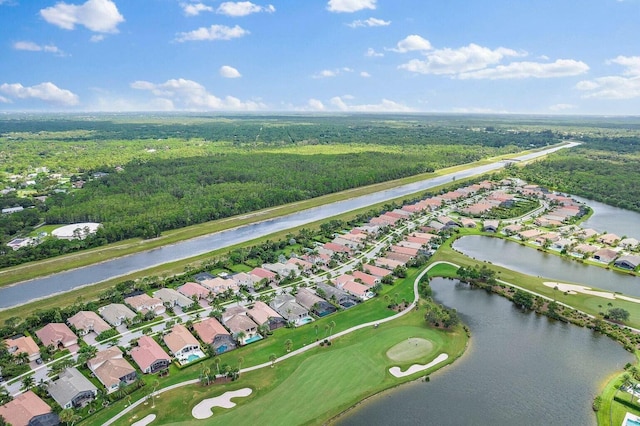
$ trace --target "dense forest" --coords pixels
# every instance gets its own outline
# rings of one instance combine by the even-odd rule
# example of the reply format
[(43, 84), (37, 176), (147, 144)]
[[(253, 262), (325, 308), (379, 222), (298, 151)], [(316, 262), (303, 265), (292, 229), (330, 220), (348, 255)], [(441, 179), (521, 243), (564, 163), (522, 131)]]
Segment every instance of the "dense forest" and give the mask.
[(597, 138), (590, 137), (585, 139), (584, 144), (570, 150), (561, 150), (544, 160), (528, 165), (519, 171), (520, 177), (531, 182), (535, 182), (553, 189), (581, 196), (615, 206), (640, 212), (640, 142), (640, 137)]

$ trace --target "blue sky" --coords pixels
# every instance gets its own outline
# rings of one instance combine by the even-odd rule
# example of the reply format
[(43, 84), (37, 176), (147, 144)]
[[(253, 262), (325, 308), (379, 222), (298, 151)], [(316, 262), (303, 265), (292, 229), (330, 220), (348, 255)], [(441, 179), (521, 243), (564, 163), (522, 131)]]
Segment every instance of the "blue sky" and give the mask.
[(191, 111), (424, 112), (640, 115), (640, 0), (493, 0), (486, 2), (467, 0), (277, 0), (269, 1), (169, 0), (0, 0), (0, 111)]

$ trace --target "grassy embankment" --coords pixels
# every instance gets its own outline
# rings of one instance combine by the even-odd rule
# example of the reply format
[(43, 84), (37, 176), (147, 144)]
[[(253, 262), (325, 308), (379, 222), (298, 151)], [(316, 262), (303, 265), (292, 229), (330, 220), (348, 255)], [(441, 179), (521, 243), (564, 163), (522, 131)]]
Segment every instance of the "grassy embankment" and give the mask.
[[(266, 209), (250, 213), (200, 224), (165, 232), (162, 236), (151, 240), (131, 239), (80, 252), (7, 268), (0, 271), (0, 287), (14, 283), (67, 270), (102, 262), (110, 259), (144, 251), (204, 235), (297, 212), (314, 207), (385, 190), (399, 186), (456, 172), (510, 158), (539, 150), (530, 150), (481, 160), (473, 163), (455, 166), (439, 170), (433, 173), (425, 173), (405, 178), (362, 187), (327, 195), (304, 201)], [(399, 200), (409, 198), (405, 196)]]
[[(461, 327), (449, 332), (429, 328), (424, 321), (424, 308), (422, 307), (398, 319), (382, 324), (377, 328), (366, 328), (334, 340), (331, 346), (319, 347), (266, 368), (242, 374), (238, 381), (208, 386), (190, 385), (161, 394), (156, 401), (155, 410), (150, 404), (141, 405), (116, 424), (129, 424), (151, 413), (158, 415), (155, 424), (188, 424), (194, 421), (190, 410), (203, 399), (222, 394), (226, 391), (249, 387), (254, 391), (249, 397), (234, 399), (238, 406), (230, 410), (215, 408), (213, 417), (207, 420), (206, 424), (241, 424), (249, 418), (264, 425), (279, 424), (321, 424), (369, 396), (404, 382), (423, 376), (431, 371), (421, 372), (405, 378), (395, 378), (387, 372), (395, 364), (405, 369), (414, 363), (426, 363), (445, 351), (450, 357), (447, 361), (432, 370), (452, 362), (462, 354), (468, 339)], [(407, 277), (394, 285), (384, 287), (383, 295), (351, 309), (334, 314), (297, 329), (279, 329), (266, 339), (221, 356), (221, 363), (237, 367), (242, 356), (242, 368), (267, 362), (271, 354), (279, 356), (286, 354), (284, 342), (291, 338), (294, 350), (325, 337), (329, 333), (337, 333), (355, 325), (388, 317), (395, 313), (387, 308), (386, 295), (392, 300), (413, 300), (413, 282), (420, 271), (412, 269)], [(420, 337), (433, 343), (430, 353), (403, 363), (394, 362), (386, 356), (387, 350), (410, 337)], [(204, 365), (216, 371), (215, 363), (210, 359), (179, 372), (173, 366), (170, 376), (162, 380), (159, 389), (174, 383), (196, 378)], [(87, 419), (84, 424), (101, 424), (122, 410), (125, 402), (121, 401)], [(151, 392), (148, 388), (134, 393), (133, 402)], [(336, 324), (332, 331), (324, 329), (332, 320)]]

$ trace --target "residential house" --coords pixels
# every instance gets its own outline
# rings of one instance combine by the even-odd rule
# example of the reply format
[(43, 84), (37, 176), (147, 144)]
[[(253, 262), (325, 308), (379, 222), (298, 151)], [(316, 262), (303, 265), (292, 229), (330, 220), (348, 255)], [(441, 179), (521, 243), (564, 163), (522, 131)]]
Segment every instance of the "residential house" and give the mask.
[(352, 273), (353, 278), (354, 276), (354, 281), (359, 281), (365, 285), (369, 287), (373, 287), (381, 282), (381, 279), (378, 277), (364, 272), (358, 271), (357, 270)]
[(291, 258), (287, 260), (286, 264), (293, 266), (295, 266), (300, 272), (307, 273), (311, 271), (313, 266), (314, 265), (310, 262), (297, 258)]
[(574, 244), (574, 241), (570, 239), (564, 238), (560, 238), (552, 243), (550, 247), (551, 249), (556, 250), (560, 250), (560, 251), (569, 247), (573, 244)]
[(44, 346), (52, 345), (56, 348), (68, 348), (78, 343), (78, 338), (66, 324), (62, 323), (49, 323), (44, 327), (36, 331), (35, 333)]
[(418, 251), (423, 248), (423, 244), (417, 242), (413, 242), (405, 240), (401, 240), (403, 241), (399, 241), (396, 245), (403, 247), (407, 247), (418, 250)]
[(394, 251), (391, 251), (386, 253), (384, 258), (380, 258), (379, 260), (386, 261), (394, 261), (399, 262), (399, 263), (404, 266), (409, 262), (415, 257), (409, 255), (398, 253)]
[(531, 238), (535, 238), (543, 234), (544, 232), (540, 230), (536, 229), (530, 229), (532, 230), (527, 230), (518, 232), (518, 236), (521, 240), (525, 241), (531, 239)]
[(282, 263), (278, 262), (272, 264), (266, 263), (262, 265), (262, 268), (275, 273), (277, 275), (283, 278), (288, 277), (292, 272), (296, 277), (299, 273), (297, 266), (289, 265)]
[(604, 263), (608, 264), (615, 260), (619, 253), (614, 250), (606, 248), (602, 248), (593, 253), (593, 257), (594, 259)]
[(201, 285), (207, 289), (212, 293), (216, 295), (230, 291), (235, 294), (239, 291), (239, 287), (237, 283), (233, 279), (229, 279), (218, 277), (211, 279), (207, 279), (200, 282)]
[(117, 327), (128, 321), (126, 320), (132, 320), (136, 315), (135, 313), (123, 304), (114, 303), (105, 306), (98, 309), (98, 313), (101, 315), (104, 320), (113, 326)]
[(259, 338), (258, 331), (258, 325), (247, 315), (246, 312), (234, 315), (227, 318), (224, 323), (228, 328), (232, 335), (238, 342), (241, 346), (254, 341), (254, 339)]
[(468, 228), (474, 228), (476, 227), (476, 223), (473, 219), (467, 218), (461, 218), (460, 220), (463, 227)]
[(215, 278), (215, 276), (207, 272), (202, 272), (200, 273), (199, 273), (194, 276), (194, 280), (199, 283), (200, 283), (203, 281), (213, 279)]
[(350, 281), (343, 284), (340, 288), (344, 291), (354, 296), (360, 300), (367, 300), (373, 296), (373, 292), (370, 292), (369, 287), (354, 281)]
[(97, 396), (98, 391), (97, 387), (78, 370), (74, 367), (70, 367), (61, 372), (58, 379), (49, 383), (47, 387), (47, 391), (51, 397), (55, 400), (62, 409), (75, 408), (83, 407)]
[(210, 317), (200, 322), (194, 323), (193, 328), (203, 342), (211, 345), (218, 354), (223, 353), (236, 348), (236, 343), (231, 336), (231, 335), (216, 318)]
[(312, 321), (312, 320), (307, 309), (300, 305), (295, 301), (295, 297), (288, 294), (279, 294), (268, 305), (278, 312), (283, 318), (297, 326), (305, 324)]
[(586, 228), (581, 230), (576, 233), (576, 237), (583, 239), (589, 239), (599, 234), (596, 230), (590, 228)]
[(523, 225), (511, 224), (513, 225), (509, 225), (505, 226), (502, 230), (502, 233), (509, 236), (515, 234), (519, 232), (523, 229)]
[(390, 258), (382, 257), (375, 259), (375, 265), (382, 268), (394, 270), (396, 267), (400, 266), (404, 266), (406, 262), (398, 261), (394, 260)]
[(461, 226), (456, 221), (451, 218), (447, 216), (438, 216), (437, 221), (443, 225), (447, 229), (458, 227)]
[(631, 270), (635, 270), (640, 264), (640, 256), (636, 255), (623, 255), (615, 261), (614, 265), (621, 268)]
[(30, 426), (39, 421), (46, 420), (50, 421), (49, 425), (57, 425), (59, 422), (57, 415), (53, 413), (51, 407), (33, 392), (30, 390), (15, 396), (10, 402), (0, 406), (0, 414), (7, 425), (16, 426)]
[(161, 288), (153, 293), (154, 298), (160, 299), (166, 306), (174, 307), (176, 306), (182, 309), (188, 308), (193, 305), (194, 301), (190, 298), (182, 294), (176, 290), (168, 288)]
[(40, 359), (40, 349), (36, 343), (31, 336), (18, 336), (20, 337), (10, 338), (5, 340), (5, 342), (8, 352), (14, 356), (17, 356), (21, 353), (26, 353), (29, 361), (35, 361)]
[(497, 232), (497, 231), (499, 227), (499, 221), (497, 220), (487, 220), (483, 222), (483, 231), (488, 232)]
[(401, 254), (407, 256), (411, 259), (415, 258), (418, 254), (418, 249), (396, 245), (391, 245), (390, 250), (393, 253)]
[(611, 246), (614, 246), (621, 238), (615, 234), (611, 233), (601, 235), (595, 240), (603, 244)]
[(199, 284), (192, 282), (188, 282), (177, 288), (177, 291), (183, 295), (193, 300), (194, 296), (198, 299), (204, 299), (208, 297), (210, 293), (208, 289)]
[(136, 363), (142, 372), (146, 374), (151, 374), (164, 369), (168, 368), (171, 362), (171, 358), (157, 342), (152, 337), (144, 335), (138, 339), (137, 346), (131, 349), (130, 354), (135, 363)]
[(160, 315), (166, 312), (166, 308), (162, 300), (156, 297), (152, 297), (145, 293), (143, 293), (138, 295), (125, 298), (124, 302), (130, 306), (136, 311), (144, 315), (152, 311), (155, 315)]
[(67, 322), (70, 326), (74, 327), (81, 337), (93, 332), (99, 334), (107, 330), (111, 329), (111, 326), (106, 322), (96, 313), (92, 311), (79, 311), (67, 320)]
[(618, 246), (619, 246), (628, 250), (633, 250), (639, 247), (640, 245), (640, 241), (635, 238), (628, 237), (623, 239), (619, 241)]
[(137, 374), (135, 369), (127, 360), (123, 358), (123, 352), (116, 346), (111, 347), (98, 352), (95, 357), (87, 361), (87, 366), (105, 387), (108, 393), (116, 391), (123, 384), (128, 384), (136, 380)]
[(256, 276), (261, 280), (265, 279), (268, 281), (267, 282), (271, 283), (275, 282), (277, 278), (277, 274), (274, 272), (264, 268), (257, 267), (250, 271), (249, 274)]
[(256, 301), (252, 307), (247, 310), (247, 315), (260, 326), (265, 324), (272, 330), (285, 326), (286, 322), (283, 317), (265, 303), (261, 301)]
[(196, 351), (201, 351), (199, 343), (197, 340), (183, 324), (175, 324), (171, 329), (169, 333), (163, 336), (163, 340), (171, 352), (172, 355), (182, 361), (188, 358), (189, 354)]
[(388, 275), (392, 275), (392, 271), (387, 269), (372, 265), (366, 264), (363, 267), (364, 272), (377, 277), (379, 278), (383, 278)]
[(331, 285), (323, 283), (319, 283), (317, 286), (316, 292), (325, 296), (327, 300), (330, 300), (344, 308), (348, 308), (353, 306), (358, 303), (358, 299), (346, 292)]
[(241, 272), (235, 274), (231, 276), (231, 279), (235, 281), (238, 287), (243, 286), (249, 287), (253, 287), (261, 281), (261, 278), (255, 275), (246, 273), (245, 272)]
[(332, 304), (317, 295), (311, 290), (305, 287), (298, 288), (295, 298), (296, 302), (316, 315), (322, 317), (330, 314), (338, 310), (332, 305)]
[(574, 247), (571, 254), (575, 256), (580, 257), (584, 255), (591, 255), (600, 249), (599, 248), (599, 247), (592, 245), (582, 243), (584, 244), (579, 244)]

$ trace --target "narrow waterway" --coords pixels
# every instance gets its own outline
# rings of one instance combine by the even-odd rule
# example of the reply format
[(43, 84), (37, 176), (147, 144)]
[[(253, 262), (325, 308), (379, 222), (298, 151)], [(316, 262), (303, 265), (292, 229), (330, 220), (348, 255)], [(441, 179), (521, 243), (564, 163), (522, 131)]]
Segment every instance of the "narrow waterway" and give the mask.
[(460, 252), (470, 257), (487, 262), (529, 275), (545, 277), (553, 280), (577, 283), (623, 293), (627, 295), (640, 297), (640, 277), (633, 276), (623, 273), (609, 270), (596, 266), (583, 264), (577, 261), (539, 251), (534, 248), (523, 246), (516, 242), (502, 239), (483, 236), (465, 236), (455, 241), (453, 247)]
[(340, 418), (337, 423), (341, 425), (485, 425), (504, 426), (523, 425), (596, 425), (596, 420), (591, 408), (592, 401), (609, 375), (620, 369), (634, 358), (617, 343), (592, 331), (563, 323), (556, 322), (532, 313), (523, 313), (507, 300), (481, 290), (475, 290), (451, 280), (433, 279), (434, 299), (457, 310), (472, 332), (471, 344), (464, 356), (449, 367), (432, 375), (430, 382), (417, 381), (371, 398)]
[[(383, 191), (317, 207), (274, 219), (212, 234), (120, 258), (81, 268), (27, 281), (8, 287), (0, 288), (0, 309), (20, 305), (36, 299), (67, 291), (166, 263), (195, 256), (281, 231), (310, 223), (379, 203), (425, 190), (459, 179), (479, 175), (502, 168), (505, 163), (497, 162), (491, 164), (475, 167), (462, 171), (409, 184)], [(575, 143), (520, 156), (515, 159), (522, 161), (529, 160), (561, 149), (574, 147)]]

